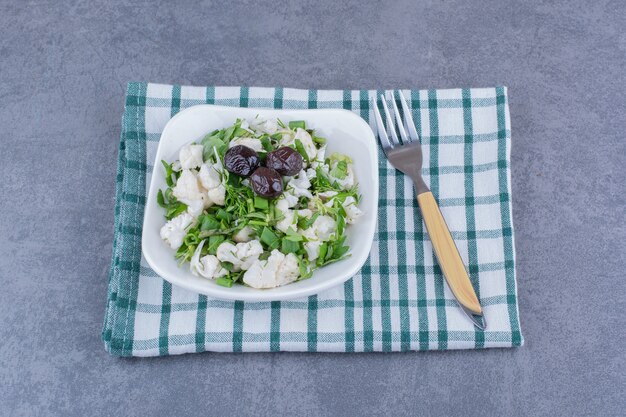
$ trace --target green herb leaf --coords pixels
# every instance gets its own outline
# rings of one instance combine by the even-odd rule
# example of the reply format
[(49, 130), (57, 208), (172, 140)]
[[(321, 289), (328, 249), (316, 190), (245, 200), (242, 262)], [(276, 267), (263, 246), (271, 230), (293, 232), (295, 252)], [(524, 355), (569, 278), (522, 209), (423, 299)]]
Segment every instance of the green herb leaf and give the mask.
[(204, 231), (209, 230), (215, 230), (220, 228), (220, 224), (219, 221), (212, 216), (210, 215), (206, 215), (202, 217), (200, 230)]
[(210, 236), (208, 241), (207, 252), (212, 255), (216, 255), (216, 253), (218, 246), (226, 240), (225, 236), (221, 235), (213, 235), (215, 236)]
[(225, 154), (228, 146), (219, 136), (207, 136), (200, 142), (203, 146), (203, 160), (208, 161), (214, 157), (214, 148), (221, 157)]
[(337, 236), (343, 236), (346, 224), (344, 216), (340, 215), (338, 216), (337, 217)]
[(309, 269), (309, 265), (310, 265), (309, 261), (303, 258), (299, 257), (298, 258), (298, 263), (300, 275), (298, 279), (299, 280), (310, 278), (312, 276), (313, 270)]
[(167, 205), (166, 205), (164, 196), (162, 190), (159, 189), (157, 195), (157, 203), (163, 208), (167, 208)]
[(261, 143), (263, 147), (267, 152), (271, 152), (273, 149), (269, 138), (268, 135), (263, 135), (260, 139)]
[(166, 220), (170, 220), (175, 217), (184, 212), (187, 210), (187, 205), (178, 202), (173, 205), (168, 206), (170, 207), (166, 213)]
[(217, 219), (222, 220), (226, 222), (230, 222), (231, 221), (233, 216), (225, 210), (220, 208), (217, 212), (216, 215)]
[(232, 272), (234, 268), (234, 264), (233, 264), (229, 262), (222, 261), (221, 263), (220, 261), (221, 266), (225, 269), (230, 272)]
[(317, 260), (317, 264), (319, 267), (322, 263), (323, 264), (325, 258), (328, 250), (328, 244), (326, 243), (322, 243), (320, 246), (319, 254)]
[(165, 177), (166, 182), (169, 187), (170, 185), (170, 187), (174, 185), (174, 182), (172, 176), (173, 176), (173, 172), (172, 165), (168, 164), (165, 160), (161, 160), (166, 172)]

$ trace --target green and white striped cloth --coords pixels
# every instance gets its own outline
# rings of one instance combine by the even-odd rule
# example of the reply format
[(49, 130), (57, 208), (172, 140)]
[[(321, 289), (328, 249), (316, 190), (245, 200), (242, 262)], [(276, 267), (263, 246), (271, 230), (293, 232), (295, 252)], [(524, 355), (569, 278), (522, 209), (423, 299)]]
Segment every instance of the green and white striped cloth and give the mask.
[(343, 352), (465, 349), (522, 346), (523, 340), (519, 323), (515, 271), (515, 256), (511, 206), (510, 153), (510, 121), (506, 87), (495, 88), (405, 91), (422, 141), (424, 160), (423, 176), (439, 203), (484, 308), (489, 330), (478, 331), (462, 314), (443, 279), (418, 210), (411, 180), (394, 170), (380, 152), (380, 198), (377, 230), (369, 259), (358, 274), (340, 286), (311, 297), (294, 301), (254, 303), (216, 300), (170, 285), (149, 268), (141, 255), (142, 222), (146, 195), (160, 134), (168, 120), (180, 110), (197, 104), (212, 103), (230, 106), (275, 108), (344, 108), (352, 111), (373, 125), (369, 98), (382, 91), (371, 90), (309, 90), (245, 87), (193, 87), (138, 83), (128, 84), (118, 163), (113, 253), (103, 337), (108, 352), (121, 356), (152, 356), (207, 351), (315, 351)]

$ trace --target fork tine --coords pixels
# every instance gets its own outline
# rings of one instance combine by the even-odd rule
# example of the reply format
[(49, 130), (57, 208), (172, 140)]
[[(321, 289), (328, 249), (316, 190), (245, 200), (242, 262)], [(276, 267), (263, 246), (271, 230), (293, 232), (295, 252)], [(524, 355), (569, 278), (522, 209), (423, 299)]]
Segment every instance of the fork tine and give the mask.
[(396, 124), (402, 140), (402, 143), (406, 144), (410, 141), (405, 130), (401, 116), (397, 106), (393, 90), (386, 92), (387, 100), (391, 102), (391, 109), (392, 114), (395, 118)]
[(381, 99), (387, 123), (387, 127), (388, 127), (391, 138), (394, 145), (398, 145), (399, 144), (399, 140), (394, 126), (394, 120), (391, 116), (389, 110), (389, 109), (386, 103), (385, 97), (381, 94)]
[(415, 141), (420, 141), (419, 136), (416, 130), (415, 124), (410, 110), (408, 106), (405, 98), (401, 90), (398, 91), (400, 97), (401, 105), (403, 109), (404, 117), (407, 130), (411, 139)]
[(376, 98), (371, 98), (371, 106), (374, 112), (375, 119), (379, 138), (384, 151), (387, 152), (387, 150), (392, 149), (392, 145), (389, 140), (378, 108)]

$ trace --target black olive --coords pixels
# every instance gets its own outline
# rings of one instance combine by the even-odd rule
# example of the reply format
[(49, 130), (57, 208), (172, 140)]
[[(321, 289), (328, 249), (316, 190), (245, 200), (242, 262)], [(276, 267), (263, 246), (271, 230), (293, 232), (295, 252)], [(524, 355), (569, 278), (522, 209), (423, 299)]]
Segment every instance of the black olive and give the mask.
[(224, 159), (224, 164), (227, 170), (230, 172), (243, 177), (248, 177), (260, 166), (260, 160), (258, 154), (251, 148), (242, 145), (237, 145), (227, 150)]
[(252, 187), (255, 193), (265, 198), (271, 199), (280, 196), (283, 191), (283, 185), (282, 178), (278, 172), (272, 168), (260, 167), (255, 170), (250, 179)]
[(275, 169), (279, 173), (288, 176), (293, 176), (302, 170), (303, 164), (303, 158), (297, 151), (289, 147), (282, 147), (267, 154), (265, 164), (267, 167)]

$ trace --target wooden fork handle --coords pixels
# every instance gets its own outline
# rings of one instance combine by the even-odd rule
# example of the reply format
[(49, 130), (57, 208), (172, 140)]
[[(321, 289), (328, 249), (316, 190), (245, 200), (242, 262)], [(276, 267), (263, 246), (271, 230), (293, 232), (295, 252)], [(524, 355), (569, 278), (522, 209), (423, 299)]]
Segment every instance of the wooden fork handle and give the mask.
[(452, 238), (444, 218), (431, 191), (418, 194), (417, 198), (423, 218), (439, 264), (450, 288), (458, 301), (464, 306), (476, 314), (481, 314), (482, 310), (458, 250)]

